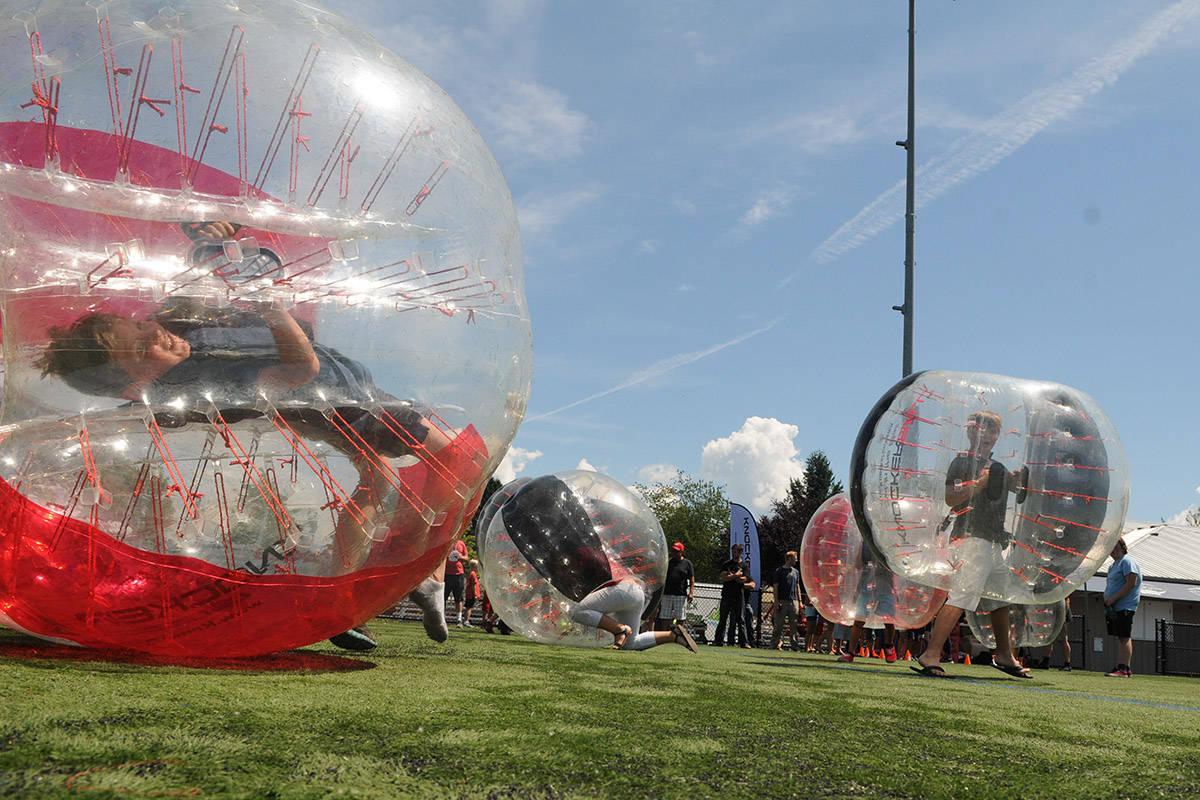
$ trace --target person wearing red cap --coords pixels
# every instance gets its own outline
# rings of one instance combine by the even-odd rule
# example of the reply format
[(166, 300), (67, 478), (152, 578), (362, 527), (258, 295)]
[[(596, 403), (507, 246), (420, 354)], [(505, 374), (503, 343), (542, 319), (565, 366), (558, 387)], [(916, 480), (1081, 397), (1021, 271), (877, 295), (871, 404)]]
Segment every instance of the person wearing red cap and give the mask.
[(693, 601), (695, 581), (693, 564), (683, 556), (685, 548), (684, 543), (676, 541), (672, 546), (655, 630), (669, 631), (676, 622), (682, 625), (686, 618), (686, 603)]

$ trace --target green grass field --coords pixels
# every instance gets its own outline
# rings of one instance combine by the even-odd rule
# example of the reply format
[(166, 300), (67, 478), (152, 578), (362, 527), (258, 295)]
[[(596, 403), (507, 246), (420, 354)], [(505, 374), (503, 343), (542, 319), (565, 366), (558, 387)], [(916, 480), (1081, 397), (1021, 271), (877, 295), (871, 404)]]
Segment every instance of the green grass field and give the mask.
[(1081, 672), (1035, 671), (1035, 681), (1015, 681), (988, 667), (952, 667), (953, 682), (920, 678), (905, 665), (868, 660), (847, 667), (826, 656), (704, 648), (696, 656), (674, 645), (636, 654), (545, 646), (510, 637), (455, 631), (444, 646), (427, 641), (418, 625), (376, 621), (381, 646), (367, 658), (350, 659), (326, 644), (261, 660), (212, 666), (168, 665), (137, 657), (103, 657), (52, 647), (12, 632), (0, 632), (0, 798), (278, 797), (657, 798), (1125, 798), (1200, 796), (1200, 680), (1151, 676), (1122, 680)]

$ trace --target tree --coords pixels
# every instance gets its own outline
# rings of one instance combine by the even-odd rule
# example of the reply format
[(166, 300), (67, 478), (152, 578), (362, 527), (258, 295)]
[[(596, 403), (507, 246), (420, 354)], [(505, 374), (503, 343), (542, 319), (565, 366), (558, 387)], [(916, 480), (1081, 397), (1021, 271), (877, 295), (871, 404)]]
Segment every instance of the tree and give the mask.
[(806, 458), (803, 477), (790, 480), (787, 493), (783, 499), (774, 501), (770, 513), (764, 516), (758, 523), (764, 575), (771, 574), (776, 567), (783, 563), (785, 553), (789, 550), (799, 550), (804, 531), (815, 512), (828, 498), (844, 490), (842, 484), (835, 479), (828, 459), (822, 451), (816, 450)]
[(494, 493), (502, 488), (504, 484), (494, 477), (489, 477), (479, 506), (475, 512), (463, 538), (468, 547), (469, 556), (474, 559), (478, 553), (477, 540), (478, 532), (477, 527), (480, 515)]
[(686, 556), (692, 561), (698, 580), (715, 581), (721, 564), (727, 559), (729, 519), (728, 501), (723, 487), (711, 481), (693, 478), (681, 472), (669, 483), (657, 482), (649, 486), (639, 484), (635, 486), (660, 522), (669, 545), (677, 540), (684, 543)]

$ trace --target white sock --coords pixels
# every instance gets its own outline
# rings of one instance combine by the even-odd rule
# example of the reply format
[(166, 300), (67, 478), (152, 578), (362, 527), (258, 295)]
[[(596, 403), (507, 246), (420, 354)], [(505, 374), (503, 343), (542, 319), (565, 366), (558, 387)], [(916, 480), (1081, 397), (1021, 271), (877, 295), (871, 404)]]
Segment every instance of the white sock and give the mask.
[(424, 580), (410, 593), (409, 598), (422, 610), (423, 624), (428, 637), (434, 641), (441, 642), (445, 641), (449, 634), (445, 619), (444, 592), (444, 582), (437, 581), (430, 577)]

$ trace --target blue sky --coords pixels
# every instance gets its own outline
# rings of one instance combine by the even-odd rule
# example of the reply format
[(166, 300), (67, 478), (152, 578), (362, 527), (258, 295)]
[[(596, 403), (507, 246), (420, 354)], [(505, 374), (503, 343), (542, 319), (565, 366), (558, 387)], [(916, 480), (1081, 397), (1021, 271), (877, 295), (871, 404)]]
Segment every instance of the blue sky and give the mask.
[[(904, 139), (907, 2), (885, 2), (469, 2), (435, 5), (385, 0), (351, 0), (338, 8), (443, 86), (475, 123), (505, 171), (520, 216), (536, 355), (531, 403), (501, 476), (542, 474), (586, 464), (628, 483), (666, 478), (678, 469), (726, 484), (730, 498), (761, 512), (816, 449), (823, 450), (844, 482), (854, 435), (873, 402), (900, 376), (903, 274)], [(1170, 519), (1198, 502), (1197, 413), (1196, 331), (1200, 116), (1194, 78), (1200, 74), (1200, 0), (1004, 4), (923, 0), (918, 4), (917, 165), (915, 366), (1060, 381), (1090, 393), (1115, 421), (1131, 464), (1133, 520)]]

